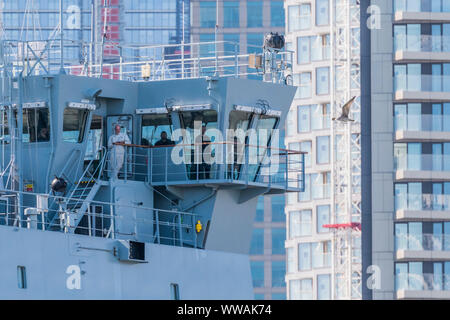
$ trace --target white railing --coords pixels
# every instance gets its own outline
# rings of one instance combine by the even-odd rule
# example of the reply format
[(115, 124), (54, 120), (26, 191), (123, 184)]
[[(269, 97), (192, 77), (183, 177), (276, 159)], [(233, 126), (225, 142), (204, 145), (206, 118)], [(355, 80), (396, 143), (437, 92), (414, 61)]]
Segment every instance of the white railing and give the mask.
[[(255, 65), (250, 64), (249, 58), (253, 54), (241, 54), (238, 43), (228, 41), (206, 42), (183, 44), (144, 46), (110, 45), (102, 48), (99, 44), (93, 44), (76, 40), (64, 40), (64, 48), (71, 47), (76, 50), (83, 61), (78, 60), (64, 60), (64, 66), (66, 74), (133, 81), (148, 81), (201, 78), (212, 76), (233, 77), (262, 76), (265, 80), (275, 82), (288, 82), (287, 74), (291, 73), (293, 52), (287, 51), (264, 53), (262, 47), (250, 46), (255, 55), (261, 56), (261, 61)], [(2, 61), (1, 65), (8, 68), (8, 72), (13, 75), (23, 74), (23, 76), (60, 73), (60, 42), (55, 40), (37, 41), (27, 41), (5, 40), (1, 42)], [(90, 59), (93, 48), (97, 51), (115, 53), (98, 57), (94, 62)], [(273, 65), (277, 66), (277, 71), (272, 70)]]
[[(87, 212), (81, 216), (65, 208), (70, 199), (66, 197), (44, 195), (50, 200), (60, 204), (58, 209), (45, 208), (31, 208), (27, 206), (19, 206), (9, 203), (7, 212), (0, 212), (0, 225), (31, 229), (68, 233), (74, 233), (89, 236), (116, 239), (142, 240), (153, 243), (201, 248), (196, 230), (196, 225), (200, 217), (194, 213), (160, 209), (129, 205), (121, 203), (114, 203), (99, 201), (91, 201)], [(30, 198), (37, 197), (42, 195), (28, 192), (20, 192)], [(7, 191), (7, 195), (17, 197), (19, 193)], [(51, 222), (48, 221), (47, 216), (57, 216), (58, 218)], [(116, 225), (123, 225), (120, 229)], [(126, 211), (126, 215), (121, 213)], [(101, 208), (101, 210), (94, 209)]]
[(423, 251), (421, 250), (430, 251), (450, 251), (450, 235), (444, 234), (420, 234), (416, 235), (412, 234), (399, 234), (395, 236), (396, 250), (404, 250)]

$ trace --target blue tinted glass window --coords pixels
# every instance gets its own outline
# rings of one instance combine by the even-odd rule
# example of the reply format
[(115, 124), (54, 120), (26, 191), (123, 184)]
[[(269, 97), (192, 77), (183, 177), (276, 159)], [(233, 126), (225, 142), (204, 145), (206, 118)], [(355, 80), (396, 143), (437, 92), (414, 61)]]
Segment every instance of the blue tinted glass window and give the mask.
[(224, 26), (226, 28), (238, 28), (239, 26), (239, 1), (225, 1), (223, 2), (224, 14), (223, 12)]
[(286, 270), (285, 261), (272, 261), (272, 287), (284, 287), (285, 285), (285, 274)]
[(239, 46), (240, 40), (240, 34), (228, 34), (228, 33), (223, 35), (223, 40), (225, 41), (224, 46), (224, 54), (226, 55), (230, 55), (239, 54), (240, 50)]
[(251, 271), (253, 283), (253, 287), (264, 287), (264, 262), (262, 261), (250, 261)]
[(247, 27), (251, 28), (254, 27), (262, 27), (263, 23), (262, 21), (263, 13), (263, 5), (262, 1), (247, 1)]
[(272, 228), (272, 254), (281, 254), (281, 255), (285, 253), (286, 228)]
[(200, 4), (200, 26), (203, 28), (214, 28), (216, 23), (216, 2), (214, 1), (201, 1)]
[(274, 27), (283, 27), (285, 24), (285, 16), (284, 12), (283, 1), (271, 1), (271, 26)]
[[(200, 45), (200, 56), (203, 57), (210, 57), (214, 56), (215, 47), (213, 43), (209, 44), (204, 44)], [(213, 42), (215, 38), (214, 34), (200, 34), (200, 42)]]
[(250, 249), (250, 254), (255, 255), (260, 255), (264, 253), (264, 229), (258, 228), (254, 228), (253, 231)]
[(260, 53), (262, 52), (262, 48), (264, 36), (262, 33), (248, 33), (247, 36), (247, 53), (251, 54), (252, 53)]
[(260, 222), (264, 221), (264, 198), (265, 197), (262, 196), (258, 197), (257, 207), (256, 210), (256, 214), (255, 221)]
[(286, 294), (284, 293), (272, 293), (272, 300), (286, 300)]
[(285, 199), (283, 195), (277, 195), (271, 197), (272, 211), (272, 221), (277, 222), (284, 222), (285, 220), (285, 215), (284, 211), (285, 203)]

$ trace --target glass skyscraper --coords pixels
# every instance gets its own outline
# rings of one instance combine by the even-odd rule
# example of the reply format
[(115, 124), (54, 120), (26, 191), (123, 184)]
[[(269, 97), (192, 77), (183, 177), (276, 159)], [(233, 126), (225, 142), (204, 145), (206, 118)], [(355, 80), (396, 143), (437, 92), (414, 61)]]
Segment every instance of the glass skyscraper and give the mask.
[[(64, 38), (75, 42), (71, 44), (65, 42), (64, 54), (67, 64), (82, 64), (85, 53), (81, 42), (87, 43), (92, 40), (97, 43), (101, 43), (106, 24), (106, 32), (104, 54), (105, 62), (117, 62), (119, 54), (118, 44), (123, 48), (122, 54), (125, 58), (136, 57), (147, 57), (152, 58), (156, 51), (130, 49), (131, 46), (144, 45), (176, 44), (182, 41), (184, 28), (186, 42), (189, 42), (190, 22), (190, 5), (189, 0), (106, 0), (106, 7), (104, 0), (63, 0), (63, 12)], [(16, 40), (36, 40), (59, 39), (59, 0), (3, 0), (4, 5), (1, 11), (2, 33), (3, 39)], [(95, 19), (90, 16), (93, 10)]]

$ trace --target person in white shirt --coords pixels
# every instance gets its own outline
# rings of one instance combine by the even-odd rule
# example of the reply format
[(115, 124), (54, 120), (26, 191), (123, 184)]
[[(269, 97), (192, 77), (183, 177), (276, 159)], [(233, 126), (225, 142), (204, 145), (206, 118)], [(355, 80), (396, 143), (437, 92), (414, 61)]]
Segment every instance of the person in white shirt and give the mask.
[(115, 133), (109, 137), (108, 143), (108, 147), (111, 151), (111, 155), (112, 177), (113, 179), (117, 179), (119, 172), (123, 165), (125, 153), (125, 148), (122, 144), (132, 144), (126, 133), (121, 133), (121, 127), (118, 123), (115, 126)]

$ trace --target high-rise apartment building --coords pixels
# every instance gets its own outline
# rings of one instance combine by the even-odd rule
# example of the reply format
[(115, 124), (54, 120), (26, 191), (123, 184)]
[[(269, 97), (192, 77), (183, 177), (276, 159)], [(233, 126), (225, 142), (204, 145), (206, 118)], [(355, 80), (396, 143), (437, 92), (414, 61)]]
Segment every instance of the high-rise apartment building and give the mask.
[[(360, 102), (359, 1), (347, 0), (286, 0), (285, 4), (287, 49), (295, 52), (293, 63), (293, 82), (298, 88), (286, 125), (286, 145), (289, 149), (307, 152), (305, 160), (305, 193), (289, 194), (286, 201), (287, 229), (287, 271), (286, 278), (288, 299), (356, 299), (360, 298), (361, 252), (360, 232), (361, 200)], [(331, 120), (340, 116), (342, 106), (353, 97), (357, 97), (350, 110), (349, 118), (355, 121), (344, 122)]]
[(449, 210), (450, 178), (449, 170), (450, 138), (450, 49), (449, 45), (450, 27), (450, 2), (445, 0), (395, 0), (374, 2), (371, 12), (372, 28), (362, 35), (365, 61), (362, 65), (362, 77), (370, 80), (364, 90), (363, 126), (369, 139), (365, 147), (370, 155), (371, 174), (365, 178), (371, 187), (367, 192), (369, 216), (363, 220), (371, 231), (371, 236), (365, 239), (363, 230), (363, 249), (368, 251), (367, 263), (378, 267), (381, 281), (372, 293), (373, 299), (450, 299), (450, 214)]

